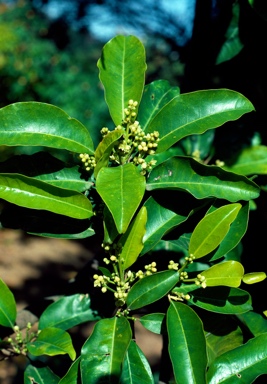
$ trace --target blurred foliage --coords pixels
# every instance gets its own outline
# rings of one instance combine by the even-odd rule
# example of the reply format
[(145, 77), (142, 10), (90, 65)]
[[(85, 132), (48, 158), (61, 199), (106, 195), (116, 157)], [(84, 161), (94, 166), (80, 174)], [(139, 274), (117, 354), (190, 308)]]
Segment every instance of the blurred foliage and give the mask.
[(48, 19), (34, 11), (27, 1), (18, 1), (13, 6), (0, 5), (0, 86), (1, 90), (0, 101), (0, 108), (13, 102), (34, 100), (54, 104), (66, 111), (70, 115), (78, 119), (87, 127), (91, 126), (96, 133), (108, 119), (108, 111), (102, 96), (102, 91), (98, 77), (96, 63), (101, 47), (101, 43), (68, 29), (68, 43), (64, 49), (59, 49), (54, 41), (49, 38), (50, 28), (50, 23)]

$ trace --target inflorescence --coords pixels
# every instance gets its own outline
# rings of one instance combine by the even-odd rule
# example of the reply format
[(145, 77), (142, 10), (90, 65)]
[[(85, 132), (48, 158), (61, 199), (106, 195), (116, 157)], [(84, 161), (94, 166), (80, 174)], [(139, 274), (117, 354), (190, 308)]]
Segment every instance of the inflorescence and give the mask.
[[(136, 120), (137, 114), (136, 110), (138, 105), (138, 101), (129, 100), (128, 107), (124, 109), (124, 118), (121, 124), (114, 128), (117, 130), (122, 130), (124, 132), (118, 142), (114, 147), (109, 157), (111, 164), (113, 163), (114, 165), (123, 164), (130, 161), (141, 169), (141, 174), (145, 175), (151, 171), (156, 162), (153, 158), (148, 161), (144, 160), (148, 156), (154, 155), (158, 145), (159, 137), (158, 131), (151, 132), (146, 134), (142, 129), (138, 121)], [(87, 154), (80, 154), (80, 158), (84, 165), (85, 170), (89, 171), (95, 167), (96, 165), (94, 156), (91, 156)], [(103, 138), (111, 132), (106, 126), (100, 130)]]

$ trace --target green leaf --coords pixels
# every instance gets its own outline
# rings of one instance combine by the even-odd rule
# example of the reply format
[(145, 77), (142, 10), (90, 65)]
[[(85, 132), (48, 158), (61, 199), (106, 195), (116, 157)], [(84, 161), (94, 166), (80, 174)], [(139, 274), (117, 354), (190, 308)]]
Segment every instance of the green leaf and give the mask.
[(244, 275), (242, 281), (246, 284), (254, 284), (262, 281), (266, 279), (266, 273), (264, 272), (252, 272)]
[(17, 205), (28, 208), (40, 210), (44, 210), (78, 219), (85, 219), (90, 217), (93, 215), (92, 206), (89, 200), (85, 196), (74, 191), (56, 187), (42, 181), (21, 175), (17, 174), (0, 174), (0, 198)]
[(154, 380), (150, 366), (145, 356), (141, 350), (135, 342), (132, 339), (123, 362), (122, 373), (119, 384), (154, 384)]
[(147, 329), (152, 332), (157, 334), (161, 334), (162, 332), (162, 326), (165, 315), (164, 313), (151, 313), (153, 314), (148, 314), (143, 316), (139, 319), (141, 324)]
[[(252, 302), (249, 293), (239, 288), (232, 288), (220, 286), (218, 287), (208, 287), (204, 289), (200, 288), (189, 292), (190, 296), (189, 303), (197, 306), (206, 310), (213, 312), (225, 314), (238, 314), (246, 312), (252, 310)], [(183, 289), (180, 288), (176, 291), (183, 292)]]
[(179, 87), (172, 87), (167, 80), (157, 80), (145, 86), (144, 91), (140, 105), (138, 113), (138, 120), (144, 132), (149, 123), (153, 118), (161, 109), (165, 105), (176, 96), (180, 94), (180, 90)]
[(115, 239), (119, 234), (116, 227), (114, 220), (111, 214), (111, 213), (105, 205), (103, 212), (104, 218), (103, 227), (104, 225), (104, 241), (105, 243), (112, 244)]
[(60, 379), (58, 384), (77, 384), (78, 382), (79, 367), (80, 361), (81, 358), (79, 357), (74, 361), (66, 374)]
[(218, 314), (209, 312), (207, 317), (205, 316), (204, 322), (207, 350), (209, 365), (211, 364), (213, 360), (222, 354), (239, 346), (244, 343), (244, 335), (241, 328), (237, 324), (236, 318), (233, 316)]
[(143, 239), (146, 229), (145, 227), (147, 219), (147, 211), (145, 207), (142, 207), (139, 211), (136, 217), (133, 222), (129, 227), (125, 234), (121, 237), (120, 242), (122, 246), (122, 250), (120, 254), (119, 260), (119, 264), (121, 268), (126, 269), (130, 267), (137, 259), (139, 255), (143, 248)]
[(267, 333), (267, 319), (261, 314), (254, 312), (250, 311), (245, 313), (237, 315), (238, 319), (245, 325), (254, 336), (257, 336), (264, 333)]
[(42, 314), (39, 320), (39, 329), (43, 330), (42, 329), (50, 327), (54, 327), (59, 328), (63, 330), (67, 330), (79, 324), (89, 321), (94, 321), (100, 319), (94, 312), (91, 308), (91, 301), (89, 295), (79, 294), (74, 294), (74, 295), (63, 297), (48, 306)]
[(12, 293), (2, 279), (0, 279), (0, 325), (11, 328), (15, 325), (16, 315), (17, 315), (16, 304), (13, 293)]
[(141, 255), (143, 255), (152, 249), (161, 239), (166, 233), (186, 220), (188, 216), (181, 213), (180, 215), (173, 211), (162, 206), (151, 196), (147, 200), (144, 205), (147, 210), (147, 214), (148, 218), (146, 226), (146, 231), (143, 239), (144, 245)]
[(241, 383), (252, 383), (259, 376), (263, 374), (267, 374), (267, 351), (266, 347), (267, 339), (267, 332), (250, 340), (245, 344), (223, 354), (214, 360), (209, 368), (207, 376), (209, 384), (226, 383), (224, 384)]
[(240, 3), (233, 3), (232, 10), (232, 19), (226, 32), (226, 39), (222, 46), (220, 51), (216, 59), (216, 63), (217, 65), (229, 60), (236, 56), (240, 52), (244, 46), (240, 39), (239, 32), (240, 15), (239, 17)]
[(95, 233), (93, 229), (91, 228), (90, 228), (78, 233), (53, 233), (39, 232), (35, 232), (27, 231), (28, 234), (35, 235), (43, 237), (55, 238), (62, 239), (74, 239), (72, 240), (84, 239), (93, 236)]
[(207, 358), (205, 336), (202, 323), (198, 316), (191, 308), (184, 304), (171, 301), (167, 314), (167, 327), (169, 339), (169, 351), (174, 373), (176, 384), (190, 384), (195, 383), (202, 384), (206, 384), (206, 376)]
[(75, 360), (76, 353), (73, 347), (70, 335), (62, 329), (50, 327), (51, 328), (46, 328), (42, 330), (38, 335), (37, 339), (35, 341), (27, 343), (27, 348), (30, 353), (35, 356), (47, 355), (52, 356), (60, 355), (64, 354), (68, 354), (72, 360)]
[(234, 91), (223, 89), (209, 90), (200, 91), (179, 95), (174, 98), (160, 110), (147, 127), (147, 132), (159, 131), (159, 139), (157, 152), (163, 152), (184, 137), (194, 134), (199, 134), (203, 133), (209, 129), (216, 128), (227, 122), (240, 118), (243, 114), (254, 110), (253, 106), (249, 100), (239, 93)]
[(95, 166), (94, 172), (95, 178), (96, 178), (99, 171), (102, 167), (107, 167), (109, 162), (109, 157), (113, 148), (116, 144), (118, 140), (122, 135), (124, 131), (121, 129), (117, 129), (113, 131), (112, 131), (105, 135), (102, 141), (101, 141), (96, 149), (95, 154), (96, 168)]
[(227, 261), (214, 265), (200, 274), (205, 277), (205, 280), (207, 287), (220, 286), (236, 287), (236, 288), (240, 286), (244, 273), (244, 268), (241, 263), (231, 260), (232, 261)]
[(133, 217), (143, 197), (145, 190), (145, 179), (134, 165), (128, 162), (127, 164), (113, 168), (101, 168), (96, 179), (96, 188), (98, 192), (110, 211), (114, 220), (119, 233), (124, 233), (127, 229), (131, 220)]
[(72, 152), (81, 153), (85, 152), (90, 154), (94, 153), (93, 143), (89, 133), (85, 126), (77, 120), (70, 117), (63, 111), (59, 108), (45, 103), (35, 102), (21, 102), (6, 106), (0, 110), (0, 145), (15, 146), (41, 146), (68, 150)]
[(120, 124), (124, 118), (124, 110), (127, 106), (130, 99), (140, 102), (144, 86), (146, 65), (145, 60), (145, 52), (143, 44), (134, 36), (117, 36), (109, 41), (103, 48), (102, 55), (97, 64), (99, 71), (99, 76), (105, 91), (105, 98), (110, 111), (110, 114), (116, 126)]
[(130, 324), (126, 318), (122, 317), (115, 317), (107, 319), (103, 319), (97, 322), (90, 337), (86, 341), (82, 348), (81, 355), (81, 368), (82, 384), (118, 383), (121, 372), (121, 367), (132, 336)]
[(147, 180), (146, 190), (165, 189), (174, 189), (187, 191), (198, 199), (201, 199), (213, 196), (221, 199), (225, 199), (231, 202), (235, 202), (239, 200), (248, 200), (257, 198), (259, 195), (259, 188), (255, 183), (243, 176), (228, 172), (216, 166), (207, 166), (199, 163), (191, 158), (183, 157), (174, 157), (155, 167), (151, 172)]
[(46, 367), (40, 368), (35, 367), (32, 365), (28, 365), (24, 373), (24, 384), (58, 384), (60, 379), (60, 378), (51, 371), (50, 368)]
[(242, 203), (242, 206), (237, 215), (236, 219), (232, 223), (228, 232), (218, 247), (213, 254), (209, 261), (214, 261), (224, 256), (233, 250), (240, 242), (242, 238), (246, 232), (248, 224), (249, 212), (249, 202), (245, 203)]
[(219, 208), (215, 211), (206, 215), (197, 225), (194, 230), (191, 236), (189, 246), (189, 253), (193, 255), (196, 259), (202, 257), (206, 255), (215, 249), (222, 241), (227, 234), (230, 228), (231, 223), (234, 221), (238, 213), (242, 206), (241, 204), (238, 203), (234, 204), (230, 204), (223, 206)]
[(191, 135), (184, 138), (174, 147), (180, 147), (184, 150), (183, 151), (182, 155), (191, 156), (198, 159), (198, 158), (204, 160), (212, 153), (212, 147), (214, 139), (215, 134), (215, 130), (209, 130), (205, 132), (206, 133), (195, 135)]
[(134, 310), (145, 306), (154, 302), (158, 300), (167, 294), (174, 286), (179, 280), (179, 276), (178, 272), (174, 271), (163, 271), (145, 277), (135, 283), (129, 292), (125, 302), (130, 310)]
[(233, 165), (225, 166), (223, 168), (229, 171), (239, 174), (244, 175), (267, 174), (267, 147), (262, 145), (257, 145), (259, 146), (254, 146), (246, 148), (241, 151)]
[(72, 190), (79, 192), (83, 192), (91, 188), (91, 186), (94, 184), (81, 178), (81, 174), (79, 171), (79, 166), (69, 168), (65, 168), (57, 172), (53, 172), (36, 176), (34, 178), (45, 182), (55, 186), (61, 188)]

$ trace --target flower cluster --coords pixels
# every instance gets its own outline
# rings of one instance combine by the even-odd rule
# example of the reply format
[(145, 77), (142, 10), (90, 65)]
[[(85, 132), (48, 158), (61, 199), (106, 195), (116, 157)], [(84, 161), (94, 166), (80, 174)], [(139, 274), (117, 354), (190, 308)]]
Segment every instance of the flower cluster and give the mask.
[(174, 262), (175, 261), (171, 260), (169, 262), (168, 269), (171, 270), (175, 270), (177, 271), (179, 267), (179, 264)]
[(32, 341), (39, 335), (37, 334), (41, 331), (36, 332), (32, 332), (30, 331), (32, 326), (31, 323), (28, 323), (26, 329), (25, 334), (21, 331), (18, 325), (15, 325), (13, 329), (15, 334), (14, 337), (10, 337), (6, 340), (10, 345), (11, 346), (7, 349), (9, 353), (26, 355), (28, 350), (27, 349), (26, 344)]
[(201, 284), (202, 288), (206, 288), (207, 284), (206, 283), (206, 279), (203, 275), (199, 274), (198, 274), (196, 279), (195, 282), (196, 285), (199, 286), (200, 286)]
[(173, 294), (168, 296), (170, 300), (171, 299), (175, 301), (181, 301), (188, 300), (190, 299), (190, 295), (175, 291), (174, 293), (173, 291)]
[(83, 164), (84, 168), (86, 171), (90, 171), (92, 169), (96, 166), (95, 157), (91, 155), (84, 153), (86, 154), (80, 154), (79, 156)]

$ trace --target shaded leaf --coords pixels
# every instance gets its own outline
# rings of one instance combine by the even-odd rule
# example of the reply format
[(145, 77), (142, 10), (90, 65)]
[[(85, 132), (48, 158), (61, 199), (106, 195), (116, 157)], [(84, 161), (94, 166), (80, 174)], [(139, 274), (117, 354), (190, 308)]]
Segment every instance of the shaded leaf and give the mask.
[(186, 305), (181, 303), (171, 301), (167, 314), (167, 327), (169, 339), (169, 351), (174, 373), (176, 384), (190, 384), (195, 383), (202, 384), (206, 384), (206, 376), (207, 358), (205, 337), (202, 323), (200, 319), (192, 309)]
[(151, 313), (153, 314), (148, 314), (143, 316), (139, 319), (141, 324), (147, 329), (152, 332), (157, 334), (161, 334), (162, 332), (162, 325), (163, 321), (165, 318), (165, 314), (163, 313)]
[(41, 146), (68, 150), (72, 152), (81, 153), (85, 152), (90, 154), (94, 153), (93, 143), (89, 133), (85, 126), (77, 120), (68, 116), (64, 111), (57, 107), (45, 103), (35, 102), (21, 102), (12, 104), (0, 109), (0, 145), (15, 146), (21, 145)]
[(7, 286), (3, 281), (4, 280), (0, 279), (0, 325), (11, 328), (15, 325), (16, 315), (17, 315), (16, 304), (13, 293), (10, 290)]
[(224, 384), (241, 383), (252, 383), (259, 376), (267, 373), (267, 351), (266, 347), (267, 339), (267, 333), (258, 336), (250, 340), (245, 344), (223, 354), (214, 360), (209, 368), (207, 376), (209, 384), (226, 383)]
[(132, 163), (127, 163), (127, 164), (113, 168), (101, 168), (96, 179), (96, 189), (107, 206), (111, 213), (119, 233), (123, 233), (127, 230), (128, 226), (136, 211), (143, 197), (145, 190), (145, 179), (138, 170)]
[(35, 341), (27, 343), (27, 348), (30, 353), (35, 356), (39, 356), (46, 355), (53, 356), (65, 354), (68, 354), (73, 361), (76, 357), (76, 353), (73, 347), (70, 335), (62, 329), (50, 327), (51, 328), (46, 328), (42, 330), (38, 335), (37, 339)]
[(153, 118), (161, 109), (165, 105), (176, 96), (180, 94), (180, 90), (179, 87), (172, 87), (167, 80), (157, 80), (145, 86), (144, 91), (140, 105), (138, 113), (138, 120), (143, 130), (145, 131), (147, 126)]
[(60, 378), (51, 371), (50, 368), (46, 367), (38, 368), (32, 365), (28, 365), (25, 371), (24, 372), (24, 384), (48, 384), (46, 383), (53, 384), (58, 384), (60, 379)]
[(121, 237), (120, 242), (122, 246), (122, 250), (120, 254), (119, 260), (119, 264), (124, 270), (130, 267), (137, 259), (140, 253), (143, 248), (143, 238), (146, 231), (145, 227), (147, 219), (147, 211), (145, 207), (142, 207), (133, 222), (128, 229), (125, 234)]
[(141, 350), (135, 342), (132, 339), (123, 362), (122, 373), (119, 383), (122, 384), (154, 384), (154, 380), (150, 366), (145, 356)]
[(79, 294), (73, 294), (75, 295), (67, 296), (63, 297), (48, 306), (42, 314), (39, 320), (39, 329), (43, 330), (42, 329), (50, 327), (54, 327), (59, 328), (63, 330), (67, 330), (79, 324), (89, 321), (94, 321), (99, 319), (99, 317), (91, 308), (91, 301), (89, 295)]
[(78, 382), (79, 367), (80, 361), (80, 357), (74, 361), (66, 374), (60, 379), (58, 384), (77, 384)]
[(89, 200), (85, 196), (74, 191), (56, 187), (42, 181), (21, 175), (17, 174), (0, 174), (0, 197), (5, 200), (12, 203), (23, 207), (40, 210), (44, 210), (78, 219), (85, 219), (90, 217), (93, 215), (92, 206)]
[(234, 172), (238, 174), (244, 175), (267, 174), (267, 147), (262, 145), (257, 145), (259, 146), (254, 146), (243, 149), (240, 153), (233, 165), (225, 166), (223, 168), (229, 171)]
[(107, 167), (109, 162), (109, 157), (111, 153), (112, 150), (116, 144), (118, 140), (122, 135), (124, 131), (121, 129), (117, 129), (113, 131), (112, 131), (105, 135), (102, 141), (101, 141), (96, 149), (95, 154), (96, 168), (95, 166), (94, 172), (95, 178), (96, 178), (99, 171), (102, 167)]
[[(213, 312), (225, 314), (238, 314), (246, 312), (252, 310), (252, 301), (249, 293), (239, 288), (232, 288), (220, 286), (221, 287), (204, 288), (206, 289), (200, 288), (189, 292), (190, 296), (189, 303), (197, 306), (206, 310)], [(183, 292), (183, 289), (179, 288), (178, 292)]]
[(147, 132), (159, 131), (159, 139), (157, 153), (162, 152), (183, 138), (189, 135), (203, 133), (209, 129), (216, 128), (227, 122), (240, 118), (243, 114), (255, 110), (250, 101), (238, 92), (225, 89), (219, 89), (215, 90), (206, 90), (189, 93), (177, 96), (164, 106), (152, 120), (147, 128)]
[(163, 205), (158, 204), (156, 200), (151, 196), (147, 200), (144, 205), (146, 207), (147, 211), (148, 220), (146, 226), (146, 231), (143, 239), (144, 247), (140, 255), (143, 255), (153, 248), (161, 239), (166, 233), (187, 219), (187, 215), (183, 214), (180, 215), (173, 211), (162, 206)]
[(134, 284), (128, 294), (126, 301), (127, 306), (130, 310), (134, 310), (145, 306), (154, 302), (158, 300), (167, 294), (174, 286), (179, 280), (179, 276), (178, 272), (174, 271), (164, 271), (162, 272), (154, 273), (151, 275), (143, 278)]
[(245, 313), (237, 315), (238, 319), (245, 325), (254, 336), (257, 336), (264, 333), (267, 333), (267, 319), (261, 314), (251, 311)]
[(110, 40), (103, 48), (101, 57), (98, 61), (97, 65), (99, 69), (99, 76), (105, 91), (105, 98), (112, 118), (116, 126), (120, 124), (124, 118), (124, 110), (127, 106), (130, 99), (140, 102), (144, 86), (146, 65), (145, 60), (145, 52), (144, 47), (140, 40), (133, 36), (121, 36), (119, 35)]
[(123, 361), (131, 339), (131, 329), (128, 320), (123, 317), (115, 317), (107, 319), (103, 319), (97, 322), (90, 337), (86, 341), (82, 348), (81, 355), (81, 368), (82, 384), (114, 383), (118, 383), (121, 372), (121, 366)]
[(151, 172), (148, 178), (146, 188), (147, 190), (164, 189), (179, 189), (184, 190), (190, 193), (198, 199), (214, 196), (221, 199), (225, 199), (231, 202), (235, 202), (239, 200), (248, 200), (257, 198), (259, 195), (259, 188), (255, 183), (243, 176), (228, 172), (216, 166), (207, 166), (199, 163), (191, 158), (183, 157), (174, 157), (155, 167)]

